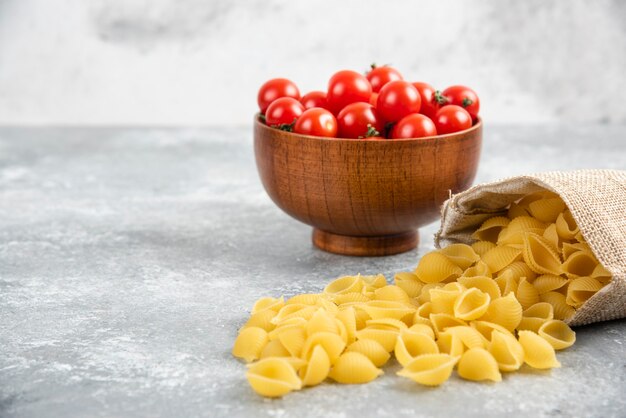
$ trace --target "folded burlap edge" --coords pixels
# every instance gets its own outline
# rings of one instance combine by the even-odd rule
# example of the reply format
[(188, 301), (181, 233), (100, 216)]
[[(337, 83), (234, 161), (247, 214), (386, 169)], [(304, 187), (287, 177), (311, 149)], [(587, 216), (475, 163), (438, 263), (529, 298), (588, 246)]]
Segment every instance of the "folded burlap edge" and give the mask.
[(567, 323), (574, 326), (626, 317), (626, 171), (614, 170), (577, 170), (546, 172), (512, 177), (495, 182), (480, 184), (453, 196), (445, 202), (442, 208), (441, 225), (440, 229), (435, 235), (435, 244), (438, 248), (451, 243), (472, 243), (471, 233), (489, 217), (506, 213), (506, 208), (509, 204), (530, 193), (545, 189), (552, 191), (560, 195), (570, 210), (579, 227), (582, 234), (600, 263), (614, 275), (612, 281), (586, 302)]

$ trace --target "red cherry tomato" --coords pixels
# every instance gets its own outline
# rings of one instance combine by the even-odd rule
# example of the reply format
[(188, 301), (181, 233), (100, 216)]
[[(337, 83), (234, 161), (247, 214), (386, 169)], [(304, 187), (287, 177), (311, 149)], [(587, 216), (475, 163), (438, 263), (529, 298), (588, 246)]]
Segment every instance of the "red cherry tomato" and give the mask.
[(383, 128), (383, 124), (374, 107), (368, 103), (359, 102), (348, 105), (342, 109), (337, 118), (339, 138), (362, 138), (379, 136)]
[(316, 107), (327, 108), (327, 102), (326, 93), (321, 91), (311, 91), (303, 96), (300, 101), (303, 105), (305, 109)]
[(268, 81), (262, 85), (258, 93), (257, 99), (261, 114), (264, 114), (271, 103), (275, 100), (281, 97), (291, 97), (297, 100), (300, 100), (300, 94), (296, 85), (288, 79), (280, 78), (276, 78)]
[(343, 70), (334, 74), (329, 81), (328, 87), (327, 98), (329, 108), (334, 114), (338, 114), (343, 108), (349, 104), (357, 102), (368, 102), (372, 92), (371, 86), (366, 77), (356, 72), (348, 70)]
[(368, 72), (366, 76), (370, 83), (372, 87), (373, 92), (378, 93), (383, 86), (389, 82), (397, 80), (403, 80), (402, 76), (397, 70), (392, 67), (386, 65), (384, 66), (378, 67), (374, 64), (371, 65), (372, 69)]
[(338, 128), (337, 120), (332, 113), (325, 109), (319, 108), (312, 108), (304, 111), (294, 126), (294, 132), (300, 134), (324, 137), (336, 137)]
[(446, 134), (460, 131), (468, 129), (472, 126), (472, 119), (469, 113), (461, 107), (456, 105), (448, 105), (441, 108), (437, 113), (435, 120), (436, 127), (439, 134)]
[(376, 107), (377, 103), (378, 95), (378, 93), (372, 93), (372, 95), (370, 97), (369, 102), (372, 106)]
[(436, 90), (430, 85), (426, 83), (422, 82), (413, 82), (412, 85), (417, 89), (421, 99), (421, 103), (420, 112), (431, 119), (435, 118), (437, 112), (441, 106), (435, 98), (435, 94)]
[(294, 122), (296, 121), (305, 110), (302, 104), (296, 99), (289, 97), (283, 97), (275, 100), (269, 105), (265, 116), (266, 124), (270, 126), (285, 130), (292, 130)]
[(447, 88), (441, 93), (445, 98), (448, 104), (460, 106), (464, 108), (469, 113), (473, 120), (476, 120), (480, 109), (480, 103), (477, 94), (471, 89), (467, 87), (459, 85), (455, 85)]
[(413, 113), (400, 120), (393, 128), (391, 134), (391, 138), (395, 139), (404, 138), (419, 138), (433, 136), (437, 135), (438, 132), (433, 121), (426, 116), (418, 113)]
[(385, 121), (391, 122), (395, 122), (410, 114), (419, 112), (421, 104), (421, 98), (416, 88), (411, 83), (398, 80), (389, 82), (380, 90), (376, 107), (379, 113)]

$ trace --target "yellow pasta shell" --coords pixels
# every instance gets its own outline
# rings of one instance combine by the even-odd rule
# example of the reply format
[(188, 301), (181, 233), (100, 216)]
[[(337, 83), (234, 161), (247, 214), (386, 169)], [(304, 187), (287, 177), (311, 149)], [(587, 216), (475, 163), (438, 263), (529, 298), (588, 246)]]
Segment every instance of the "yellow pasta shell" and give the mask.
[(292, 327), (285, 330), (278, 335), (278, 340), (293, 357), (299, 357), (301, 353), (305, 343), (306, 339), (306, 332), (303, 328), (297, 327)]
[(516, 329), (521, 330), (529, 330), (537, 333), (539, 329), (546, 321), (553, 320), (554, 312), (553, 306), (546, 302), (539, 302), (524, 310), (521, 322)]
[(395, 344), (397, 338), (400, 332), (389, 329), (385, 329), (367, 328), (357, 331), (357, 341), (364, 339), (371, 339), (376, 341), (383, 346), (386, 351), (389, 352), (393, 351)]
[(390, 358), (390, 354), (378, 341), (369, 339), (360, 339), (347, 347), (345, 352), (357, 352), (362, 354), (369, 358), (376, 367), (380, 367), (387, 363)]
[(444, 286), (444, 284), (442, 283), (428, 283), (423, 286), (421, 290), (420, 296), (418, 298), (418, 303), (421, 305), (425, 303), (430, 302), (430, 291), (431, 289), (440, 288)]
[(456, 333), (451, 333), (446, 331), (442, 331), (438, 336), (436, 343), (441, 353), (445, 353), (454, 356), (461, 356), (465, 350), (465, 346), (460, 338)]
[(383, 287), (379, 288), (374, 291), (374, 300), (392, 301), (397, 302), (408, 303), (410, 299), (409, 295), (401, 288), (395, 285), (388, 285)]
[(480, 332), (483, 337), (488, 341), (492, 341), (492, 336), (494, 331), (498, 331), (508, 335), (513, 336), (512, 331), (510, 331), (506, 328), (501, 325), (492, 322), (486, 321), (471, 321), (470, 326)]
[(442, 313), (453, 314), (454, 310), (454, 306), (455, 302), (461, 293), (459, 290), (448, 290), (444, 288), (436, 288), (430, 290), (430, 295), (431, 311), (434, 313)]
[(373, 275), (367, 275), (363, 276), (359, 274), (358, 276), (366, 287), (372, 290), (388, 285), (385, 276), (381, 274)]
[(531, 283), (538, 275), (523, 261), (517, 261), (512, 263), (504, 269), (500, 271), (499, 276), (502, 275), (509, 274), (516, 279), (519, 280), (524, 277)]
[(522, 330), (518, 332), (519, 341), (524, 350), (524, 361), (533, 368), (542, 369), (556, 368), (561, 366), (556, 357), (554, 349), (546, 340), (531, 331)]
[(456, 335), (466, 348), (485, 348), (488, 341), (481, 333), (474, 328), (470, 326), (455, 326), (446, 328), (445, 333), (449, 334)]
[(423, 256), (420, 260), (415, 271), (416, 274), (423, 283), (437, 283), (442, 282), (450, 278), (454, 278), (459, 276), (462, 274), (463, 270), (448, 259), (445, 255), (435, 252), (430, 252)]
[(405, 366), (416, 357), (423, 354), (435, 354), (439, 352), (438, 346), (434, 340), (425, 334), (421, 333), (415, 333), (408, 331), (403, 331), (398, 337), (394, 349), (395, 356), (399, 363)]
[(565, 320), (573, 316), (575, 312), (574, 308), (573, 308), (566, 303), (566, 297), (562, 294), (554, 291), (550, 291), (540, 295), (541, 302), (546, 302), (552, 305), (554, 310), (554, 318), (556, 319)]
[(426, 302), (419, 306), (414, 314), (413, 319), (413, 324), (423, 324), (432, 327), (430, 320), (430, 315), (432, 312), (432, 302)]
[(497, 330), (493, 330), (491, 341), (487, 349), (497, 362), (499, 370), (506, 372), (518, 370), (524, 362), (524, 352), (523, 348), (517, 339), (509, 333), (505, 333)]
[(561, 272), (561, 261), (557, 251), (548, 240), (536, 234), (527, 233), (524, 238), (523, 259), (533, 271), (540, 274), (548, 274), (559, 275)]
[(561, 350), (570, 347), (575, 343), (576, 337), (575, 333), (565, 322), (558, 320), (550, 320), (546, 322), (539, 328), (538, 335), (544, 339), (556, 350)]
[(280, 310), (284, 305), (284, 297), (276, 298), (268, 297), (264, 297), (257, 300), (253, 306), (251, 314), (255, 314), (264, 310), (269, 309), (276, 311)]
[(519, 283), (517, 289), (515, 293), (517, 299), (524, 309), (526, 309), (539, 302), (539, 294), (535, 287), (524, 278), (522, 278)]
[(383, 371), (375, 366), (369, 358), (362, 354), (357, 352), (346, 352), (340, 356), (337, 362), (332, 369), (329, 375), (332, 379), (340, 383), (347, 384), (360, 384), (369, 382), (373, 380), (377, 377), (383, 374)]
[(566, 207), (561, 198), (554, 198), (540, 199), (530, 203), (528, 207), (528, 210), (531, 215), (542, 222), (551, 223), (555, 222), (560, 213), (564, 211)]
[[(492, 273), (487, 264), (480, 259), (474, 266), (470, 267), (463, 272), (462, 277), (472, 277), (481, 276), (492, 277)], [(494, 247), (495, 249), (495, 244)]]
[(337, 324), (335, 321), (334, 317), (327, 313), (323, 308), (319, 308), (314, 314), (308, 322), (306, 328), (307, 335), (311, 335), (317, 332), (325, 332), (338, 333), (339, 331)]
[(567, 284), (568, 280), (560, 276), (552, 275), (541, 275), (536, 278), (533, 282), (533, 286), (537, 289), (537, 292), (541, 295), (551, 291), (557, 290), (561, 288)]
[(365, 311), (373, 319), (389, 318), (400, 319), (409, 314), (413, 314), (416, 309), (404, 303), (391, 301), (371, 301), (359, 306), (359, 308)]
[(314, 386), (319, 384), (329, 375), (331, 364), (328, 355), (321, 345), (315, 345), (312, 351), (307, 365), (302, 368), (299, 373), (302, 380), (302, 384), (305, 386)]
[(563, 272), (570, 278), (574, 278), (582, 276), (591, 276), (598, 263), (594, 256), (589, 252), (583, 251), (577, 251), (569, 256), (563, 264), (562, 267)]
[(510, 206), (507, 213), (508, 218), (513, 219), (523, 216), (529, 216), (529, 212), (528, 211), (525, 207), (521, 206), (517, 203), (513, 202)]
[(441, 313), (434, 313), (430, 315), (430, 320), (436, 335), (442, 332), (449, 327), (463, 325), (467, 325), (466, 322), (449, 314)]
[(513, 247), (505, 246), (497, 246), (483, 255), (482, 261), (486, 263), (492, 273), (496, 273), (503, 269), (512, 263), (520, 259), (522, 255), (522, 251)]
[(263, 329), (258, 327), (247, 327), (242, 330), (237, 337), (232, 350), (232, 355), (236, 357), (241, 358), (247, 362), (250, 362), (260, 358), (261, 352), (269, 340), (267, 332)]
[(339, 321), (344, 325), (346, 332), (347, 339), (347, 343), (352, 343), (356, 338), (357, 325), (356, 322), (356, 313), (354, 307), (350, 307), (337, 313), (335, 319)]
[(465, 379), (475, 381), (480, 381), (489, 380), (497, 382), (502, 380), (497, 361), (488, 351), (482, 348), (473, 348), (466, 351), (461, 357), (458, 364), (458, 372), (459, 376)]
[(542, 235), (557, 251), (562, 248), (563, 243), (557, 232), (555, 223), (548, 226), (544, 231)]
[(301, 294), (292, 297), (285, 302), (286, 305), (294, 304), (315, 305), (319, 299), (323, 297), (322, 295), (318, 294)]
[(567, 297), (576, 303), (581, 304), (588, 300), (592, 296), (600, 290), (604, 285), (597, 280), (593, 278), (589, 277), (580, 277), (572, 280), (569, 284), (567, 290)]
[(354, 303), (362, 303), (367, 302), (371, 300), (368, 296), (360, 292), (352, 292), (338, 295), (334, 295), (332, 298), (333, 302), (340, 306), (345, 304)]
[(277, 312), (271, 309), (266, 309), (256, 313), (252, 314), (246, 323), (242, 328), (253, 327), (258, 327), (263, 329), (268, 332), (275, 328), (275, 324), (270, 321), (277, 315)]
[(451, 356), (448, 354), (424, 354), (413, 359), (410, 363), (396, 374), (410, 379), (423, 385), (430, 386), (436, 386), (440, 385), (449, 379), (453, 369), (459, 358)]
[(498, 285), (502, 296), (506, 296), (510, 293), (516, 294), (519, 283), (519, 279), (515, 278), (511, 271), (505, 271), (493, 281)]
[(560, 214), (559, 214), (555, 222), (558, 235), (564, 240), (570, 240), (574, 239), (579, 232), (579, 229), (569, 210), (567, 210)]
[(488, 308), (491, 299), (488, 293), (485, 293), (476, 288), (472, 288), (466, 290), (458, 296), (455, 300), (453, 308), (453, 313), (456, 318), (467, 321), (477, 319), (484, 315)]
[(378, 319), (372, 319), (366, 321), (366, 327), (370, 328), (385, 329), (396, 331), (400, 332), (401, 331), (408, 328), (406, 324), (402, 321), (397, 319), (391, 318), (382, 318)]
[(543, 231), (547, 226), (547, 224), (541, 221), (530, 216), (522, 216), (514, 219), (508, 224), (507, 228), (511, 231), (521, 231), (526, 232), (535, 230), (539, 230)]
[(489, 277), (485, 276), (476, 276), (474, 277), (462, 277), (458, 278), (458, 282), (467, 288), (476, 288), (489, 295), (490, 299), (495, 299), (501, 296), (501, 291), (498, 285), (494, 280)]
[(280, 397), (292, 391), (301, 389), (302, 385), (294, 369), (288, 361), (282, 358), (267, 358), (253, 364), (251, 364), (246, 374), (249, 383), (253, 390), (262, 396), (271, 397)]
[(414, 298), (419, 296), (422, 288), (423, 284), (415, 274), (411, 272), (402, 272), (396, 274), (394, 278), (395, 284), (407, 293), (410, 298)]
[(485, 253), (493, 248), (497, 245), (493, 242), (489, 241), (475, 241), (471, 246), (475, 253), (482, 257)]
[(452, 262), (463, 270), (467, 269), (469, 267), (479, 260), (480, 256), (475, 252), (471, 246), (465, 244), (457, 243), (455, 244), (451, 244), (437, 251), (445, 256)]
[(485, 314), (481, 319), (501, 325), (509, 331), (513, 331), (517, 327), (521, 320), (523, 311), (522, 307), (515, 297), (513, 293), (509, 293), (508, 295), (499, 298), (492, 301)]
[(277, 315), (272, 318), (271, 323), (278, 324), (288, 319), (295, 318), (302, 318), (306, 320), (310, 319), (317, 309), (313, 306), (302, 304), (289, 304), (291, 305), (286, 305), (278, 311)]
[(309, 359), (313, 349), (316, 345), (320, 345), (324, 349), (328, 356), (331, 364), (335, 364), (335, 363), (343, 351), (346, 346), (346, 344), (340, 336), (336, 334), (325, 332), (318, 332), (308, 337), (302, 349), (302, 357), (305, 359)]
[(290, 357), (291, 355), (287, 349), (281, 344), (279, 340), (274, 340), (268, 342), (265, 346), (261, 352), (260, 357), (261, 359), (269, 357)]
[(500, 232), (500, 231), (510, 223), (510, 220), (506, 217), (497, 216), (499, 217), (493, 217), (488, 219), (472, 234), (472, 238), (479, 241), (486, 241), (495, 243)]
[(327, 285), (324, 289), (324, 293), (332, 295), (336, 295), (349, 293), (360, 292), (363, 287), (363, 282), (360, 276), (344, 276), (336, 279)]
[[(417, 323), (412, 325), (412, 326), (408, 328), (408, 331), (415, 333), (422, 333), (428, 336), (432, 339), (436, 338), (435, 337), (434, 331), (431, 325), (428, 325), (423, 323)], [(430, 321), (428, 320), (429, 324), (430, 324)]]

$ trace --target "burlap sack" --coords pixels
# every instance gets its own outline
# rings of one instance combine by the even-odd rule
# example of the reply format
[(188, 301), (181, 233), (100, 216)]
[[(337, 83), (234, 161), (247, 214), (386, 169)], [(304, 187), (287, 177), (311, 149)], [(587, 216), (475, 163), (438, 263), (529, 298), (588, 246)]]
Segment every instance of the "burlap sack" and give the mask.
[(612, 281), (586, 302), (567, 323), (573, 326), (626, 317), (626, 171), (610, 170), (580, 170), (565, 172), (550, 172), (514, 177), (497, 182), (477, 185), (452, 197), (443, 204), (441, 228), (435, 236), (435, 243), (437, 247), (457, 242), (472, 244), (471, 233), (485, 220), (493, 215), (506, 213), (506, 206), (527, 194), (546, 189), (557, 193), (566, 203), (578, 225), (583, 236), (602, 265), (613, 274)]

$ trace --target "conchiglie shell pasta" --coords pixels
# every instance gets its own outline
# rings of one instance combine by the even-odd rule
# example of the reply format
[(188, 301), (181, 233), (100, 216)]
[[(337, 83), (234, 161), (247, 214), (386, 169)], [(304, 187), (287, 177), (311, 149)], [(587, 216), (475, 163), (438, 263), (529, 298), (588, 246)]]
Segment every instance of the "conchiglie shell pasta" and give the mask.
[(336, 295), (350, 293), (360, 292), (363, 287), (363, 282), (359, 276), (344, 276), (336, 279), (327, 285), (324, 289), (324, 293), (331, 295)]
[(301, 389), (302, 384), (294, 369), (288, 361), (282, 358), (267, 358), (249, 366), (246, 376), (250, 385), (254, 391), (263, 396), (270, 397), (280, 397), (292, 391)]
[(572, 280), (569, 284), (567, 290), (567, 297), (575, 303), (577, 304), (581, 304), (588, 300), (592, 296), (600, 290), (604, 285), (597, 280), (593, 278), (589, 277), (580, 277)]
[(566, 298), (563, 294), (551, 291), (544, 294), (540, 295), (541, 302), (546, 302), (552, 305), (554, 310), (554, 318), (556, 319), (565, 320), (569, 318), (574, 315), (575, 311), (573, 307), (569, 306), (566, 302)]
[(260, 358), (261, 353), (266, 344), (269, 342), (268, 334), (264, 329), (257, 327), (247, 327), (240, 332), (235, 341), (232, 351), (232, 355), (236, 357), (241, 358), (247, 362), (250, 362)]
[(545, 293), (557, 290), (567, 285), (568, 281), (567, 279), (560, 276), (552, 275), (541, 275), (534, 280), (533, 285), (536, 288), (539, 295), (545, 294)]
[(562, 267), (563, 272), (570, 278), (574, 278), (582, 276), (590, 276), (593, 272), (598, 263), (594, 256), (590, 252), (582, 251), (577, 251), (569, 256), (563, 264)]
[(315, 305), (319, 299), (323, 297), (323, 295), (317, 294), (301, 294), (292, 297), (285, 302), (286, 305), (294, 304)]
[(553, 319), (554, 313), (553, 307), (549, 303), (543, 302), (539, 302), (524, 310), (521, 322), (516, 329), (521, 330), (529, 330), (537, 333), (539, 329), (545, 322)]
[(533, 368), (542, 369), (556, 368), (561, 366), (556, 357), (554, 349), (546, 340), (531, 331), (522, 330), (518, 332), (519, 337), (519, 341), (524, 350), (524, 361)]
[(491, 272), (496, 273), (503, 269), (512, 263), (520, 259), (522, 255), (522, 251), (518, 249), (506, 246), (498, 246), (489, 251), (482, 257), (482, 261), (487, 264)]
[(415, 272), (415, 273), (423, 283), (437, 283), (442, 282), (450, 278), (454, 278), (459, 276), (462, 274), (463, 270), (448, 259), (445, 255), (436, 252), (432, 252), (426, 254), (419, 262)]
[(523, 277), (519, 282), (517, 290), (515, 293), (517, 299), (524, 309), (526, 309), (539, 302), (539, 294), (536, 288)]
[(529, 233), (525, 234), (523, 253), (524, 260), (533, 271), (540, 274), (546, 274), (561, 275), (561, 261), (557, 251), (548, 240), (536, 234)]
[(440, 352), (448, 354), (454, 356), (461, 356), (466, 348), (458, 334), (445, 331), (442, 331), (438, 336), (436, 343)]
[(492, 277), (492, 273), (487, 264), (480, 259), (475, 265), (469, 268), (463, 272), (462, 277), (472, 277), (481, 276)]
[(401, 288), (395, 285), (388, 285), (377, 289), (374, 292), (374, 300), (390, 301), (408, 303), (410, 299), (409, 295)]
[(409, 314), (412, 314), (415, 310), (415, 308), (401, 302), (387, 301), (370, 301), (358, 307), (365, 311), (372, 319), (389, 318), (400, 319)]
[(377, 341), (388, 352), (393, 351), (395, 344), (397, 338), (399, 334), (399, 331), (388, 329), (381, 329), (365, 327), (364, 329), (357, 331), (357, 341), (364, 339), (369, 339)]
[(406, 324), (402, 321), (397, 319), (391, 318), (381, 318), (379, 319), (372, 319), (367, 321), (366, 324), (367, 327), (374, 327), (380, 329), (388, 329), (400, 332), (401, 331), (408, 328)]
[(430, 295), (431, 311), (434, 313), (442, 313), (453, 314), (454, 306), (455, 302), (461, 293), (458, 289), (451, 290), (447, 290), (443, 288), (430, 289)]
[(524, 362), (524, 352), (523, 348), (517, 339), (509, 333), (504, 333), (495, 329), (492, 334), (491, 342), (489, 343), (488, 350), (496, 361), (500, 370), (506, 372), (518, 370)]
[(389, 352), (377, 341), (369, 339), (360, 339), (347, 347), (345, 352), (357, 352), (362, 354), (369, 358), (376, 367), (380, 367), (387, 363), (390, 358)]
[(439, 253), (443, 254), (452, 262), (463, 270), (467, 269), (469, 267), (479, 260), (480, 256), (468, 245), (464, 244), (451, 244), (446, 247), (439, 250)]
[(449, 334), (456, 335), (463, 344), (465, 348), (485, 348), (488, 341), (481, 333), (474, 328), (469, 326), (456, 326), (452, 327), (449, 327), (443, 332)]
[(559, 236), (564, 240), (570, 240), (575, 239), (576, 235), (579, 233), (579, 229), (569, 210), (567, 210), (557, 216), (556, 223), (556, 229)]
[(507, 274), (519, 281), (522, 278), (526, 278), (531, 283), (538, 275), (523, 261), (517, 261), (512, 263), (508, 266), (499, 272), (498, 276), (506, 275)]
[(472, 235), (472, 238), (479, 241), (486, 241), (495, 243), (500, 232), (500, 231), (510, 223), (510, 220), (506, 217), (492, 217), (484, 222)]
[(546, 322), (539, 328), (538, 335), (544, 339), (556, 350), (561, 350), (570, 347), (575, 343), (576, 335), (574, 331), (565, 323), (559, 320), (550, 320)]
[(482, 348), (473, 348), (466, 351), (461, 357), (458, 364), (458, 373), (460, 377), (468, 380), (479, 381), (490, 380), (496, 382), (502, 381), (497, 361), (488, 351)]
[(375, 366), (369, 358), (362, 354), (357, 352), (347, 352), (342, 354), (335, 365), (332, 369), (329, 375), (332, 379), (340, 383), (347, 384), (360, 384), (369, 382), (383, 374), (383, 371)]
[(298, 327), (292, 327), (285, 330), (278, 335), (278, 340), (293, 357), (299, 357), (301, 353), (305, 343), (307, 335), (305, 329)]
[(454, 317), (453, 315), (441, 313), (442, 314), (430, 314), (430, 320), (436, 335), (444, 331), (448, 327), (468, 325), (465, 321)]
[(309, 358), (307, 365), (302, 368), (299, 373), (302, 380), (302, 384), (305, 386), (312, 386), (317, 385), (323, 381), (328, 376), (331, 365), (328, 355), (321, 345), (315, 345)]
[(509, 295), (493, 300), (489, 306), (486, 313), (481, 319), (501, 325), (509, 331), (513, 331), (521, 321), (523, 308), (512, 293), (507, 294)]
[(555, 222), (560, 213), (565, 210), (565, 205), (561, 198), (556, 198), (540, 199), (530, 203), (528, 206), (529, 213), (535, 218), (543, 222), (550, 223)]
[(403, 272), (395, 274), (394, 281), (395, 285), (399, 287), (406, 292), (409, 297), (412, 298), (418, 297), (420, 295), (423, 284), (415, 274), (411, 272)]
[(364, 286), (372, 290), (380, 288), (387, 285), (387, 282), (385, 276), (381, 274), (375, 275), (364, 275), (366, 276), (358, 275), (362, 282), (363, 282)]
[(268, 342), (265, 346), (261, 352), (260, 357), (261, 359), (269, 357), (290, 357), (291, 353), (282, 345), (279, 340), (274, 340)]
[(497, 283), (492, 279), (486, 276), (477, 276), (473, 277), (460, 277), (457, 281), (467, 288), (475, 288), (489, 295), (491, 299), (495, 299), (501, 296), (501, 291)]
[(263, 329), (268, 332), (275, 328), (275, 324), (271, 322), (273, 318), (277, 315), (277, 312), (271, 309), (266, 309), (256, 313), (252, 314), (246, 323), (242, 328), (253, 327), (258, 327)]
[(558, 250), (562, 247), (563, 243), (557, 232), (555, 224), (550, 224), (544, 231), (542, 235), (554, 248)]
[(254, 305), (251, 313), (254, 314), (258, 313), (264, 310), (269, 309), (273, 310), (277, 312), (284, 306), (284, 297), (276, 298), (268, 297), (264, 297), (257, 300)]
[(337, 313), (335, 319), (341, 322), (344, 326), (346, 330), (347, 338), (347, 343), (353, 342), (356, 338), (357, 325), (356, 322), (356, 313), (353, 307), (349, 307)]
[(430, 302), (430, 291), (431, 289), (440, 288), (444, 286), (444, 284), (442, 283), (428, 283), (423, 286), (421, 292), (420, 296), (418, 298), (418, 303), (421, 305)]
[(505, 271), (499, 275), (494, 281), (498, 286), (500, 290), (502, 296), (505, 296), (511, 293), (515, 294), (519, 285), (519, 279), (515, 278), (513, 273), (510, 271)]
[(345, 304), (356, 303), (362, 303), (367, 302), (371, 300), (368, 296), (360, 292), (354, 292), (348, 293), (338, 295), (334, 295), (332, 298), (334, 303), (340, 306)]
[(394, 349), (395, 356), (399, 363), (405, 366), (416, 357), (423, 354), (435, 354), (439, 352), (438, 346), (435, 341), (425, 334), (421, 333), (415, 333), (408, 331), (403, 331), (398, 337)]
[(412, 325), (412, 326), (408, 328), (408, 331), (415, 333), (422, 333), (428, 336), (432, 339), (435, 339), (435, 336), (434, 331), (431, 325), (424, 324), (420, 323), (417, 323)]
[(501, 325), (492, 322), (484, 321), (471, 321), (470, 326), (478, 331), (487, 341), (491, 341), (494, 331), (498, 331), (509, 336), (513, 337), (512, 331), (510, 331), (506, 328)]
[(530, 215), (527, 209), (526, 208), (521, 206), (517, 203), (513, 202), (510, 206), (507, 213), (508, 218), (513, 219), (523, 216), (528, 216)]
[(488, 293), (485, 293), (476, 288), (472, 288), (466, 290), (457, 297), (454, 303), (453, 313), (456, 318), (467, 321), (477, 319), (484, 315), (488, 308), (491, 299)]
[(475, 241), (471, 246), (475, 253), (479, 255), (481, 257), (487, 252), (493, 248), (497, 245), (493, 242), (487, 241)]
[(278, 311), (277, 315), (272, 318), (271, 323), (278, 324), (288, 319), (295, 318), (302, 318), (306, 320), (310, 319), (317, 309), (313, 306), (302, 304), (289, 304), (291, 305), (286, 305)]
[(447, 354), (425, 354), (415, 358), (397, 374), (401, 376), (406, 377), (420, 384), (428, 386), (436, 386), (440, 385), (449, 379), (453, 369), (459, 358), (451, 356)]
[(334, 364), (345, 349), (346, 345), (339, 335), (326, 332), (319, 332), (308, 337), (303, 347), (301, 357), (305, 359), (309, 359), (313, 349), (316, 345), (320, 345), (328, 355), (331, 364)]

